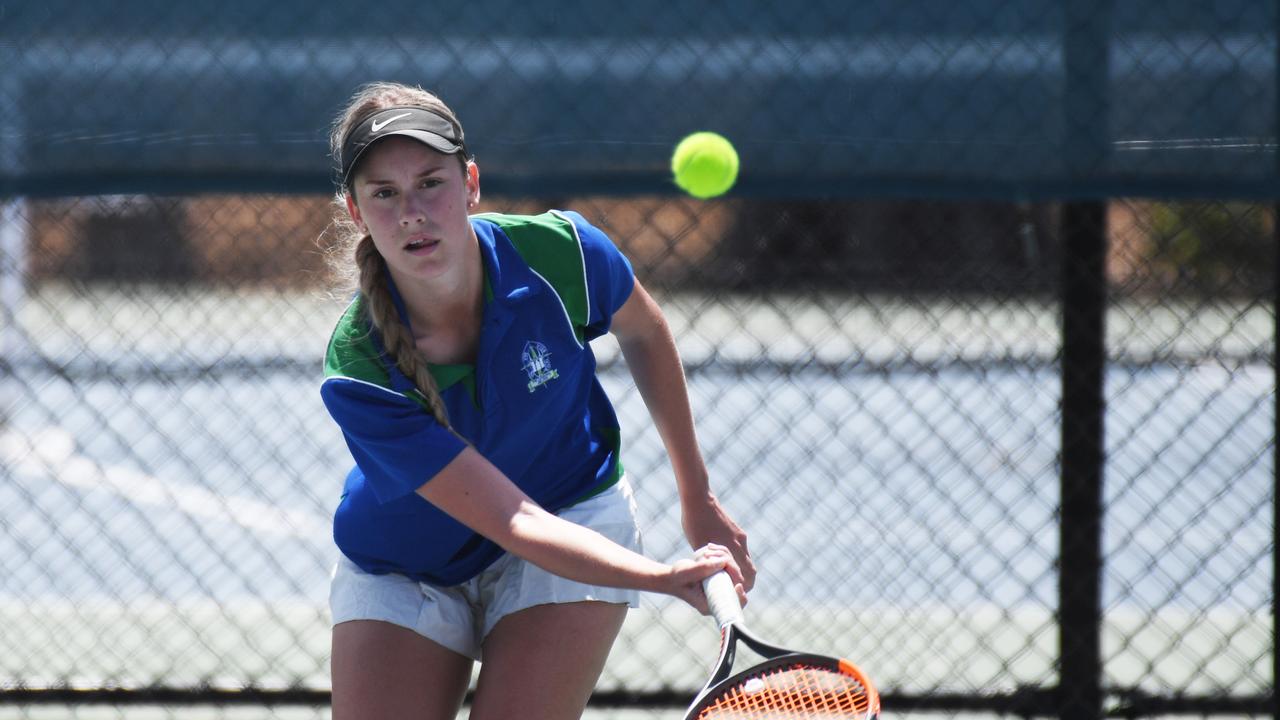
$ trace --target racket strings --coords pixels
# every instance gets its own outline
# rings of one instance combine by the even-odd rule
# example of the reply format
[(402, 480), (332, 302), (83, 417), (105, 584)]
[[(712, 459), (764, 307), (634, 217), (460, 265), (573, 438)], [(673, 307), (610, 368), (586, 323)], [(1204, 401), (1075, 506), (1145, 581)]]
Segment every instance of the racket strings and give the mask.
[(699, 720), (733, 719), (738, 720), (779, 720), (783, 718), (862, 718), (875, 716), (871, 711), (872, 700), (865, 686), (855, 677), (826, 668), (798, 664), (776, 668), (747, 678), (735, 686), (726, 689), (698, 715)]

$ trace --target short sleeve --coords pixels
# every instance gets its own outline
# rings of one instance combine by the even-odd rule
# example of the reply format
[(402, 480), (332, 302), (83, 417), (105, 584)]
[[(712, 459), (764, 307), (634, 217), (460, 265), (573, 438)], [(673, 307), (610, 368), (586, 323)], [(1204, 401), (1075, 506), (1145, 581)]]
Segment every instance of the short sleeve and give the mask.
[(581, 244), (586, 276), (589, 301), (589, 310), (586, 337), (589, 341), (608, 332), (613, 314), (628, 300), (634, 286), (634, 273), (631, 263), (604, 232), (589, 223), (577, 212), (563, 212), (564, 216), (573, 222)]
[(451, 462), (467, 446), (464, 441), (441, 424), (413, 400), (393, 391), (350, 378), (334, 377), (326, 380), (321, 387), (322, 398), (328, 410), (341, 429), (351, 453), (379, 502), (386, 503), (414, 492)]

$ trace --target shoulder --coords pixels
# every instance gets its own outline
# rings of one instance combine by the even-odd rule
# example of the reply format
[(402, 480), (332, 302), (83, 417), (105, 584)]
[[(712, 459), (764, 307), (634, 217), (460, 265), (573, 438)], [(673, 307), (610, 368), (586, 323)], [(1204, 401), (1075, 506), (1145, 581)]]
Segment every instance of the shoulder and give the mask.
[(390, 377), (384, 365), (372, 331), (365, 317), (361, 300), (358, 295), (348, 306), (338, 321), (330, 338), (324, 361), (324, 375), (326, 384), (331, 380), (352, 380), (389, 389)]
[(391, 417), (399, 417), (420, 407), (426, 407), (426, 401), (415, 394), (409, 395), (395, 389), (379, 343), (364, 316), (361, 300), (357, 297), (347, 308), (335, 327), (326, 350), (324, 365), (324, 377), (320, 387), (321, 398), (330, 414), (345, 432), (361, 427), (367, 430)]
[(473, 223), (479, 228), (487, 226), (500, 230), (524, 260), (532, 266), (575, 264), (581, 269), (583, 237), (600, 233), (577, 213), (552, 210), (538, 215), (520, 215), (489, 213), (473, 216)]
[(551, 210), (538, 215), (515, 215), (488, 213), (473, 216), (472, 221), (479, 234), (490, 242), (495, 242), (495, 230), (507, 239), (526, 264), (550, 281), (555, 287), (584, 286), (600, 269), (613, 264), (629, 264), (608, 235), (574, 211)]
[(393, 404), (398, 407), (416, 407), (431, 412), (430, 403), (393, 365), (383, 351), (381, 343), (365, 315), (361, 298), (357, 296), (348, 306), (334, 328), (325, 355), (321, 388), (321, 396), (332, 413), (351, 403)]
[(539, 215), (482, 214), (472, 217), (479, 235), (486, 237), (488, 242), (497, 243), (499, 234), (506, 239), (524, 263), (554, 290), (581, 339), (589, 339), (599, 333), (586, 331), (587, 327), (597, 323), (617, 310), (633, 288), (634, 273), (630, 263), (607, 235), (576, 212), (552, 210)]
[(588, 252), (584, 250), (583, 236), (587, 222), (575, 213), (551, 211), (537, 215), (520, 215), (486, 214), (474, 216), (473, 222), (487, 223), (501, 232), (524, 264), (551, 287), (564, 305), (573, 325), (580, 326), (586, 324), (589, 310), (588, 273)]

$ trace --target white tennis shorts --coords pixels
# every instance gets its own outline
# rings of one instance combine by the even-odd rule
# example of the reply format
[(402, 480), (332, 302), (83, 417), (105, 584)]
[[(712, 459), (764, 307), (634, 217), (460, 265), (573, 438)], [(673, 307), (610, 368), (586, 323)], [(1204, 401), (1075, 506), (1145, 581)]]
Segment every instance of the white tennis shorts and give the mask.
[[(369, 574), (344, 557), (340, 557), (333, 574), (330, 592), (330, 607), (333, 625), (355, 620), (379, 620), (405, 627), (458, 653), (479, 661), (482, 641), (502, 617), (541, 604), (595, 601), (639, 607), (639, 593), (634, 590), (588, 585), (559, 577), (508, 553), (475, 578), (455, 586), (443, 587), (421, 583), (399, 574)], [(614, 487), (557, 513), (560, 517), (592, 529), (632, 551), (643, 552), (633, 492), (624, 476)]]

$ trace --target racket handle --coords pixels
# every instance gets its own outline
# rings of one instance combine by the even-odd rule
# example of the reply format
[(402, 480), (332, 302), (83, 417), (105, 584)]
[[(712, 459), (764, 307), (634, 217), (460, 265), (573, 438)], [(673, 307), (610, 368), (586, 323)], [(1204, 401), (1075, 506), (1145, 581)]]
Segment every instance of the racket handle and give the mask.
[(712, 616), (721, 629), (731, 623), (743, 624), (744, 616), (738, 596), (731, 578), (725, 571), (721, 570), (703, 580), (703, 587)]

